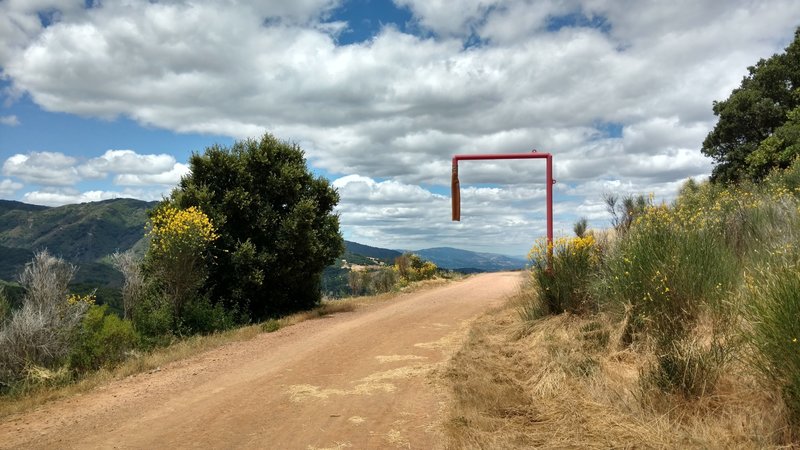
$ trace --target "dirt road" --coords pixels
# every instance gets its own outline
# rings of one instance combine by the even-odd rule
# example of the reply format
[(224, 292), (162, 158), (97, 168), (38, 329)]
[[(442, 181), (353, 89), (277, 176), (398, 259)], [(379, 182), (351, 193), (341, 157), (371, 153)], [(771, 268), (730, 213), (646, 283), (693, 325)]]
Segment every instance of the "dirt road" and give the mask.
[(0, 448), (260, 448), (295, 449), (344, 448), (438, 448), (441, 443), (438, 424), (445, 397), (443, 386), (438, 381), (442, 365), (457, 347), (472, 319), (516, 290), (520, 277), (518, 273), (483, 274), (437, 288), (403, 295), (397, 300), (292, 326), (245, 342), (234, 343), (164, 367), (160, 371), (128, 377), (82, 395), (51, 403), (25, 415), (8, 417), (0, 426)]

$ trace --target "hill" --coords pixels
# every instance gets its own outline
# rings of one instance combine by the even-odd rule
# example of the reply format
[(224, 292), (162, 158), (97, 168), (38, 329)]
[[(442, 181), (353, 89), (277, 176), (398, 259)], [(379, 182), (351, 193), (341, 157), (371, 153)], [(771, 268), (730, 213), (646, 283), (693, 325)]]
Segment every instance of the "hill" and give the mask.
[(354, 255), (360, 255), (369, 258), (374, 258), (387, 264), (393, 264), (395, 258), (401, 255), (401, 252), (394, 250), (369, 246), (349, 241), (345, 241), (345, 245), (346, 249), (345, 254), (345, 260), (348, 253)]
[(447, 247), (432, 248), (419, 250), (412, 252), (425, 259), (431, 261), (441, 268), (464, 271), (493, 271), (516, 270), (524, 268), (528, 264), (526, 260), (493, 253), (481, 253)]

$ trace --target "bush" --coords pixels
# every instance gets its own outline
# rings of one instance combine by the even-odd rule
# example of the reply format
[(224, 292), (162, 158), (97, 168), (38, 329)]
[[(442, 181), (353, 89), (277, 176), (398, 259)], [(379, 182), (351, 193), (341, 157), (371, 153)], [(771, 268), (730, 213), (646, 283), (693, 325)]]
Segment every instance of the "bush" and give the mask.
[(151, 242), (146, 255), (146, 266), (150, 276), (157, 281), (166, 297), (171, 301), (174, 317), (181, 317), (185, 304), (194, 298), (205, 281), (206, 277), (205, 255), (209, 244), (217, 238), (214, 226), (208, 217), (199, 209), (192, 207), (183, 210), (177, 209), (166, 201), (152, 212), (148, 225)]
[(124, 360), (127, 352), (136, 347), (139, 342), (139, 338), (130, 321), (124, 320), (112, 313), (108, 313), (107, 305), (98, 306), (93, 304), (87, 312), (76, 336), (69, 357), (69, 364), (71, 368), (81, 372), (112, 366)]
[(229, 306), (236, 306), (256, 321), (279, 314), (310, 308), (320, 301), (321, 274), (344, 250), (343, 240), (339, 232), (339, 221), (334, 209), (340, 197), (325, 178), (315, 176), (308, 170), (302, 151), (299, 147), (266, 134), (259, 140), (239, 141), (230, 148), (214, 146), (190, 158), (190, 174), (182, 178), (178, 188), (172, 193), (171, 201), (180, 208), (196, 207), (207, 215), (217, 227), (219, 238), (214, 243), (206, 288), (212, 298)]
[(625, 340), (630, 340), (637, 332), (643, 332), (665, 346), (683, 336), (695, 326), (702, 312), (720, 312), (724, 310), (720, 304), (729, 294), (738, 278), (739, 270), (736, 258), (723, 239), (714, 229), (702, 227), (699, 223), (687, 224), (676, 213), (666, 206), (650, 207), (633, 226), (628, 234), (620, 240), (607, 257), (599, 287), (607, 307), (619, 311), (627, 308), (629, 319)]
[(205, 334), (228, 329), (233, 328), (237, 322), (236, 311), (226, 311), (224, 307), (220, 304), (213, 304), (207, 296), (200, 296), (190, 301), (185, 305), (183, 313), (179, 319), (180, 321), (178, 328), (180, 334), (187, 335), (198, 333)]
[(145, 282), (146, 282), (142, 269), (142, 261), (135, 256), (132, 249), (122, 253), (116, 252), (111, 255), (111, 260), (114, 267), (122, 273), (125, 281), (122, 288), (123, 312), (123, 317), (130, 319), (136, 306), (141, 300), (146, 290)]
[(44, 250), (35, 254), (34, 259), (28, 263), (20, 277), (20, 282), (26, 290), (22, 307), (13, 311), (10, 318), (0, 325), (0, 384), (9, 387), (24, 378), (28, 368), (35, 367), (54, 369), (63, 363), (69, 353), (74, 334), (89, 306), (88, 302), (78, 300), (68, 301), (67, 287), (76, 269), (62, 259), (53, 257)]
[[(590, 282), (598, 271), (600, 259), (600, 251), (592, 234), (587, 234), (583, 237), (557, 239), (549, 249), (546, 241), (540, 240), (530, 252), (529, 257), (538, 297), (548, 312), (552, 314), (559, 314), (565, 312), (578, 313), (587, 312), (594, 307), (590, 290)], [(551, 266), (548, 267), (548, 251), (552, 252)]]
[[(800, 319), (800, 245), (800, 239), (795, 235), (794, 242), (780, 245), (764, 251), (767, 255), (756, 268), (746, 274), (745, 288), (744, 315), (750, 325), (745, 331), (745, 337), (753, 349), (750, 360), (768, 390), (778, 392), (787, 406), (790, 421), (796, 431), (800, 431)], [(793, 225), (795, 231), (800, 224), (796, 221)]]
[(132, 316), (133, 325), (136, 331), (140, 334), (142, 345), (146, 348), (151, 348), (157, 346), (163, 346), (169, 344), (172, 340), (175, 321), (170, 301), (162, 296), (158, 293), (151, 290), (134, 308)]

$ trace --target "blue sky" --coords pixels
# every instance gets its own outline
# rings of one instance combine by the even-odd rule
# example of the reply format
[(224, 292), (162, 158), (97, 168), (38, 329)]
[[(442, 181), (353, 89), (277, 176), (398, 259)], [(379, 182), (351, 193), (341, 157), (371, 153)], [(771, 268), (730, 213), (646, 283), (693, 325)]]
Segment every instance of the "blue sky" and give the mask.
[(312, 171), (331, 180), (343, 199), (338, 209), (345, 238), (391, 249), (445, 246), (522, 255), (544, 231), (544, 165), (533, 161), (461, 165), (463, 220), (459, 223), (449, 222), (449, 160), (453, 153), (552, 151), (556, 167), (556, 230), (566, 234), (577, 217), (587, 217), (594, 228), (608, 226), (601, 194), (651, 193), (668, 202), (687, 178), (704, 179), (713, 163), (699, 153), (702, 141), (715, 122), (711, 102), (727, 97), (753, 62), (784, 49), (800, 21), (800, 13), (791, 0), (711, 2), (629, 2), (586, 0), (454, 0), (448, 3), (419, 0), (336, 0), (193, 2), (46, 0), (35, 2), (0, 1), (0, 198), (53, 206), (118, 197), (158, 200), (189, 170), (185, 163), (192, 152), (269, 132), (303, 146)]

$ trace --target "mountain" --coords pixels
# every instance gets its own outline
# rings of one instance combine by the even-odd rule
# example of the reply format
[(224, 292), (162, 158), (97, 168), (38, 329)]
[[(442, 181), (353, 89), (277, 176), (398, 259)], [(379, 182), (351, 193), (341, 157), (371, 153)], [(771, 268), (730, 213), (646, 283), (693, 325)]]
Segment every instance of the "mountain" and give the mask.
[[(70, 286), (73, 292), (84, 293), (95, 291), (99, 302), (108, 304), (114, 309), (119, 309), (120, 297), (119, 288), (123, 282), (123, 276), (109, 264), (106, 257), (114, 252), (142, 246), (148, 209), (152, 208), (158, 203), (127, 199), (114, 199), (103, 201), (53, 207), (36, 206), (14, 201), (0, 200), (0, 280), (15, 281), (27, 262), (32, 259), (34, 252), (45, 249), (79, 267)], [(13, 301), (22, 293), (11, 290)]]
[(413, 252), (422, 258), (431, 261), (440, 267), (453, 270), (472, 271), (492, 271), (515, 270), (524, 268), (528, 262), (524, 259), (491, 253), (481, 253), (447, 247), (439, 247), (419, 250)]
[[(21, 249), (31, 252), (46, 249), (52, 254), (77, 264), (98, 261), (105, 256), (118, 250), (123, 251), (131, 248), (143, 238), (147, 210), (155, 206), (157, 202), (147, 202), (131, 199), (115, 199), (98, 202), (94, 202), (53, 207), (42, 207), (16, 202), (4, 201), (0, 202), (0, 246), (5, 247), (4, 253)], [(0, 273), (0, 278), (7, 278), (6, 273)]]
[(395, 258), (401, 255), (401, 252), (394, 250), (387, 249), (369, 246), (345, 240), (345, 245), (346, 249), (345, 258), (346, 260), (347, 253), (364, 256), (370, 258), (375, 258), (387, 264), (393, 264)]

